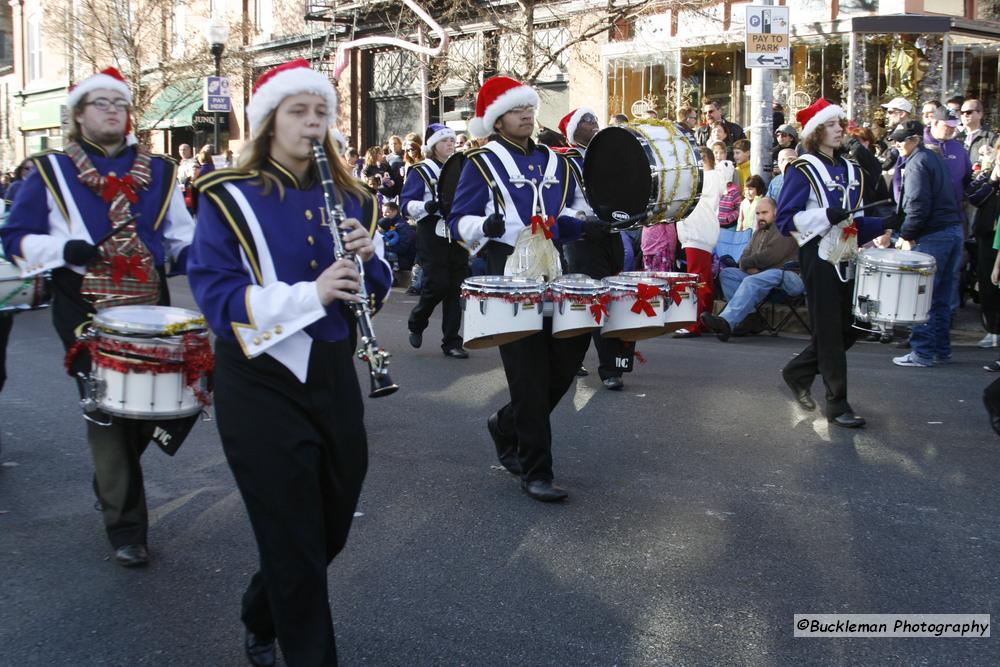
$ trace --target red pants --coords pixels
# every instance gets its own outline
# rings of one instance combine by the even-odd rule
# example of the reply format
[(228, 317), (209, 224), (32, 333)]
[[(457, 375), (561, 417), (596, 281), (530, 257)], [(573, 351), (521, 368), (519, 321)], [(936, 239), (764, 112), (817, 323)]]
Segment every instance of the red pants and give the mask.
[(700, 333), (706, 331), (699, 318), (703, 312), (712, 312), (713, 300), (712, 254), (707, 251), (690, 247), (684, 248), (687, 262), (687, 272), (698, 275), (701, 286), (697, 292), (698, 305), (697, 303), (698, 323), (688, 329), (693, 332)]

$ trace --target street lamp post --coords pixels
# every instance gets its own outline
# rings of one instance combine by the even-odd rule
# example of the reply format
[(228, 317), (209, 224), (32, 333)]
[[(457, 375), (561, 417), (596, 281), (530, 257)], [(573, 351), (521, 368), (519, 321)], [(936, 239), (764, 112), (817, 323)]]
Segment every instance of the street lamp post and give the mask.
[[(219, 20), (213, 18), (207, 26), (205, 30), (205, 35), (210, 47), (210, 53), (214, 57), (215, 69), (215, 75), (221, 78), (221, 60), (229, 34), (229, 29), (227, 25)], [(219, 112), (213, 112), (214, 127), (213, 142), (213, 150), (217, 155), (220, 151), (219, 140)]]

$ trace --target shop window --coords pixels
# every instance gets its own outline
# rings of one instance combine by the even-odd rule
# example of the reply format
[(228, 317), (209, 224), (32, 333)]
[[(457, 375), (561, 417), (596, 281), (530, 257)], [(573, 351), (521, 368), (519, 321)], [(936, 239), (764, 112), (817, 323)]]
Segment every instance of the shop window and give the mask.
[(27, 63), (28, 81), (35, 81), (41, 78), (42, 66), (42, 47), (41, 20), (39, 15), (36, 14), (29, 17), (27, 23)]
[(1000, 41), (952, 33), (948, 35), (947, 57), (947, 74), (944, 83), (945, 88), (943, 94), (944, 99), (957, 95), (969, 98), (977, 98), (983, 101), (985, 107), (984, 124), (992, 128), (1000, 127), (1000, 114), (997, 109), (1000, 92)]
[(419, 74), (420, 62), (412, 52), (404, 50), (376, 51), (372, 57), (372, 97), (379, 97), (395, 96), (413, 94), (417, 92), (419, 87)]
[[(665, 51), (660, 53), (615, 59), (609, 61), (608, 82), (608, 104), (607, 115), (624, 114), (631, 119), (641, 118), (651, 111), (656, 112), (660, 118), (672, 118), (676, 110), (677, 100), (677, 60), (679, 56), (678, 51)], [(693, 92), (693, 88), (688, 92), (687, 97)]]

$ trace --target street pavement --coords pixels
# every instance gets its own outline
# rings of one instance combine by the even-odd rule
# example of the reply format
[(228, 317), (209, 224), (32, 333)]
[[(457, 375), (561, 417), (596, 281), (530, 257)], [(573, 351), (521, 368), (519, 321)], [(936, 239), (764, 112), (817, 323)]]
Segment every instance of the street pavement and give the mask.
[[(571, 498), (560, 506), (533, 502), (495, 462), (484, 421), (507, 397), (497, 350), (474, 351), (468, 361), (445, 359), (436, 342), (437, 317), (418, 351), (406, 344), (406, 316), (414, 301), (398, 290), (374, 322), (381, 341), (393, 354), (392, 375), (402, 389), (391, 397), (365, 401), (371, 466), (347, 548), (330, 568), (329, 588), (342, 665), (1000, 665), (997, 632), (992, 639), (794, 639), (792, 621), (798, 613), (1000, 613), (998, 577), (1000, 441), (990, 430), (980, 393), (991, 378), (979, 367), (997, 357), (995, 351), (959, 346), (953, 364), (929, 369), (897, 368), (890, 362), (895, 348), (861, 343), (849, 354), (852, 405), (868, 419), (868, 429), (844, 432), (793, 406), (778, 371), (805, 343), (800, 336), (675, 340), (665, 337), (639, 343), (645, 359), (618, 393), (601, 389), (592, 348), (585, 363), (593, 373), (578, 380), (553, 414), (555, 472)], [(112, 560), (90, 487), (91, 465), (73, 385), (61, 370), (62, 352), (46, 311), (18, 316), (10, 344), (10, 379), (0, 398), (0, 665), (242, 665), (239, 597), (255, 565), (255, 542), (212, 423), (199, 424), (174, 458), (152, 447), (144, 457), (152, 562), (143, 570), (125, 570)], [(185, 282), (174, 279), (175, 305), (191, 305)]]

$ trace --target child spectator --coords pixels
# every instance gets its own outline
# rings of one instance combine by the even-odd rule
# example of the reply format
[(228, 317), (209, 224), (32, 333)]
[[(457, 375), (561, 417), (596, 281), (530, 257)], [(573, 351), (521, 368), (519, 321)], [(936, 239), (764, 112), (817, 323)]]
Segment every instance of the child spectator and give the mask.
[(744, 198), (740, 205), (739, 214), (737, 224), (737, 231), (743, 231), (746, 229), (756, 230), (756, 208), (759, 201), (766, 193), (766, 186), (762, 178), (756, 174), (748, 178), (743, 189)]
[[(737, 183), (738, 179), (734, 165), (730, 161), (729, 164), (733, 169), (725, 172), (732, 174), (726, 185), (726, 190), (720, 200), (718, 213), (719, 221), (720, 228), (732, 228), (736, 225), (738, 221), (742, 196), (741, 190)], [(717, 162), (717, 170), (721, 163)]]
[(416, 255), (416, 233), (412, 226), (401, 216), (398, 204), (388, 201), (382, 205), (383, 217), (378, 220), (378, 227), (382, 234), (386, 249), (386, 258), (393, 268), (394, 274), (412, 270)]
[(738, 184), (741, 190), (744, 188), (747, 180), (750, 176), (750, 152), (751, 148), (750, 141), (746, 139), (740, 139), (733, 143), (733, 158), (739, 179)]

